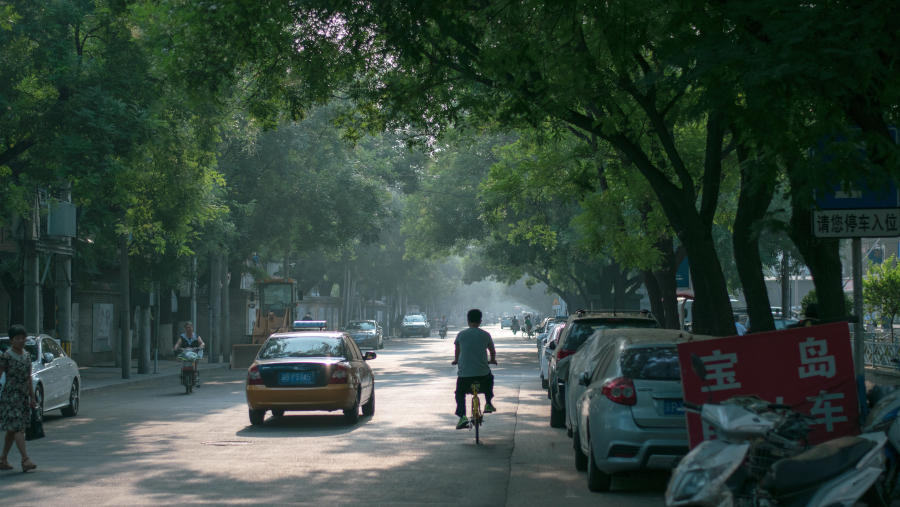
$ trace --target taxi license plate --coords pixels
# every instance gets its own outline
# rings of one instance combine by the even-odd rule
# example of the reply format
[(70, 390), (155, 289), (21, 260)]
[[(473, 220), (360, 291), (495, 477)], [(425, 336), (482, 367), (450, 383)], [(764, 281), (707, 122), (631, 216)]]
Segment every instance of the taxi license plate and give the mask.
[(315, 382), (315, 377), (314, 372), (279, 372), (279, 384), (311, 384)]
[(683, 402), (682, 400), (663, 400), (663, 415), (684, 415)]

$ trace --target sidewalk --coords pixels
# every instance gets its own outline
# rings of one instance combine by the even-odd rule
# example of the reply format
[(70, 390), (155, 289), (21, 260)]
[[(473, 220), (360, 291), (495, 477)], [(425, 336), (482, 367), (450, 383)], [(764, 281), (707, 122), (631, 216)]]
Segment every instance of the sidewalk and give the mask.
[[(158, 363), (157, 373), (137, 374), (137, 360), (132, 360), (132, 371), (130, 379), (122, 379), (121, 367), (116, 367), (112, 361), (95, 365), (78, 367), (82, 384), (81, 389), (81, 396), (88, 395), (104, 394), (128, 389), (170, 385), (174, 388), (178, 388), (179, 384), (181, 361), (161, 360)], [(213, 370), (229, 369), (230, 364), (222, 362), (211, 364), (205, 359), (199, 363), (202, 383), (202, 372)], [(153, 371), (152, 359), (150, 371)]]

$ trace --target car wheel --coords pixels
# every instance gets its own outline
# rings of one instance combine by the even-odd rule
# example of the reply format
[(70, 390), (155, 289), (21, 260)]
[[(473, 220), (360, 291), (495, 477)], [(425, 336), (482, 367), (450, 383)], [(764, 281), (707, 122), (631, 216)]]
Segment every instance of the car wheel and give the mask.
[(561, 428), (565, 426), (565, 420), (566, 414), (564, 409), (557, 409), (554, 403), (551, 402), (550, 426), (554, 428)]
[(382, 340), (380, 343), (379, 341), (378, 348), (379, 350), (384, 349), (384, 343)]
[(68, 417), (75, 417), (78, 413), (80, 399), (80, 395), (79, 388), (77, 380), (74, 380), (70, 392), (69, 404), (61, 410), (63, 416)]
[(427, 338), (430, 337), (430, 332), (427, 332), (423, 334), (423, 338)]
[(581, 471), (587, 470), (588, 458), (582, 450), (581, 447), (580, 436), (578, 432), (575, 432), (574, 437), (573, 446), (575, 453), (575, 466), (576, 470)]
[(258, 426), (264, 423), (265, 416), (266, 410), (257, 410), (249, 409), (249, 417), (251, 425)]
[(284, 416), (285, 412), (285, 410), (272, 410), (272, 415), (275, 417), (280, 417)]
[(344, 416), (346, 421), (351, 424), (355, 424), (359, 421), (360, 413), (360, 401), (361, 393), (358, 389), (354, 405), (351, 408), (344, 410)]
[(596, 462), (593, 453), (593, 449), (589, 447), (589, 456), (587, 466), (587, 479), (588, 489), (593, 492), (607, 492), (610, 490), (611, 482), (611, 475), (603, 472), (596, 466)]
[(362, 405), (362, 414), (366, 416), (370, 416), (374, 415), (375, 411), (375, 395), (374, 384), (372, 390), (370, 400), (366, 404)]
[(542, 378), (541, 381), (542, 385), (542, 389), (548, 390), (549, 388), (549, 380), (547, 379)]

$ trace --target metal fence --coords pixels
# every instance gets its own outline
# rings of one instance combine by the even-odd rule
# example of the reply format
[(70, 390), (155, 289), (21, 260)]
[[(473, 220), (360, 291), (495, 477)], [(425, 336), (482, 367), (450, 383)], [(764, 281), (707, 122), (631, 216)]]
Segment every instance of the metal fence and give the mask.
[(890, 360), (900, 357), (900, 343), (892, 343), (890, 333), (864, 333), (864, 362), (866, 366), (883, 367), (892, 369), (897, 368), (897, 364)]

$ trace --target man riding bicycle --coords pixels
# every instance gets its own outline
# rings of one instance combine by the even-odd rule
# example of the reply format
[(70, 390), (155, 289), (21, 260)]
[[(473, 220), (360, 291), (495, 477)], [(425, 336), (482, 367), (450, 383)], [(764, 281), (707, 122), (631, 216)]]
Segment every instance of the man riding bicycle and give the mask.
[[(460, 418), (455, 428), (464, 429), (468, 427), (465, 403), (467, 393), (471, 392), (471, 385), (476, 382), (480, 384), (480, 391), (485, 394), (486, 404), (484, 408), (484, 413), (492, 413), (496, 410), (491, 403), (493, 396), (493, 376), (490, 369), (489, 364), (497, 364), (495, 347), (490, 334), (479, 328), (482, 320), (482, 312), (477, 309), (472, 309), (466, 314), (469, 328), (458, 333), (455, 342), (455, 358), (452, 364), (458, 366), (458, 376), (455, 393), (456, 403), (456, 414)], [(486, 352), (490, 353), (489, 360)]]
[(524, 321), (525, 325), (526, 333), (530, 335), (532, 330), (532, 323), (530, 314), (527, 314)]

